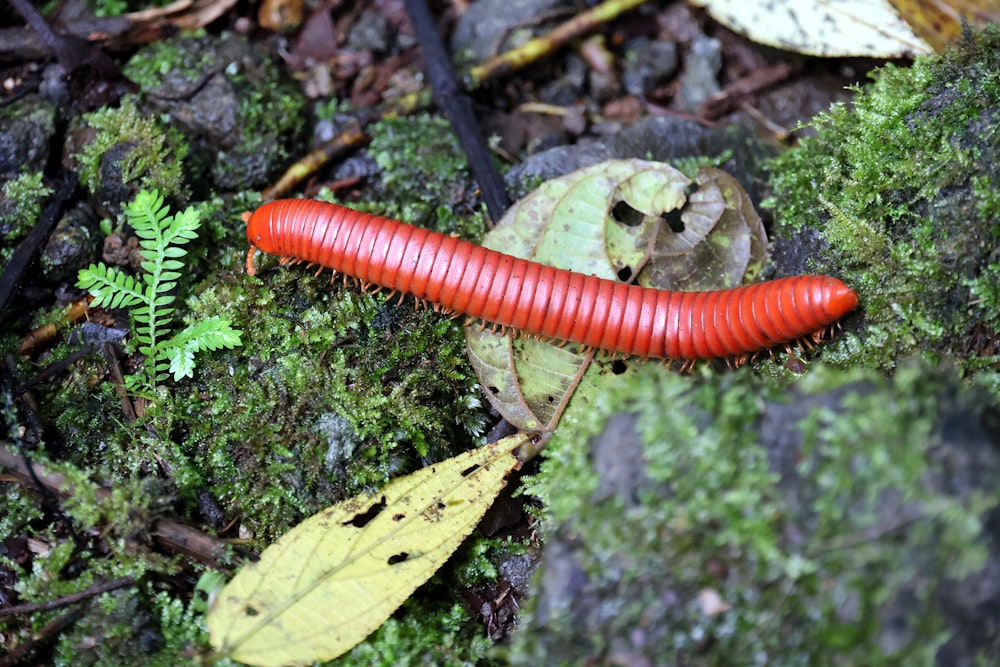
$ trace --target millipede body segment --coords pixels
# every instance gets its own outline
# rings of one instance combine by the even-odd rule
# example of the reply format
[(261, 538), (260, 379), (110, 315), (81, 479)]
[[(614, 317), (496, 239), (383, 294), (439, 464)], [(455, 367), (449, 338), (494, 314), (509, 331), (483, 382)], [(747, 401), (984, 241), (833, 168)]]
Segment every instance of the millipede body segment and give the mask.
[(855, 291), (830, 276), (802, 275), (719, 291), (686, 292), (652, 289), (556, 268), (491, 250), (462, 240), (331, 203), (308, 200), (277, 200), (243, 215), (251, 248), (247, 260), (248, 273), (253, 274), (252, 254), (258, 249), (286, 260), (314, 263), (360, 280), (363, 285), (375, 285), (416, 297), (451, 312), (461, 313), (516, 331), (627, 355), (682, 360), (739, 357), (821, 333), (859, 305)]

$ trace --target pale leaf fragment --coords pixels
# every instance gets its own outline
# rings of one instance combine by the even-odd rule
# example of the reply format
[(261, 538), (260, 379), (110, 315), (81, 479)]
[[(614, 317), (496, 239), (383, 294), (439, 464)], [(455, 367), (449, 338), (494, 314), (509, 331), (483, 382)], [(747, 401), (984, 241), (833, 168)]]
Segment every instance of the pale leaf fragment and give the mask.
[(887, 0), (692, 0), (692, 4), (704, 7), (712, 17), (724, 25), (756, 42), (795, 52), (827, 57), (860, 56), (882, 58), (910, 57), (931, 52), (931, 46), (915, 34)]

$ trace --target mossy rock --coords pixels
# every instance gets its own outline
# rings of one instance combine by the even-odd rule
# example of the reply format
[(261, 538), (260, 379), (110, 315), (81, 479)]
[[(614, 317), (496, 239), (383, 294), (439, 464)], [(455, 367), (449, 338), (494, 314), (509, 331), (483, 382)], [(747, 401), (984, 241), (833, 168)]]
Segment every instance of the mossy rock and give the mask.
[(984, 373), (983, 379), (1000, 393), (1000, 383), (993, 368), (1000, 360), (1000, 258), (997, 253), (1000, 230), (1000, 128), (1000, 27), (994, 25), (943, 56), (918, 59), (910, 69), (888, 66), (876, 72), (875, 83), (858, 92), (851, 106), (839, 105), (814, 119), (815, 135), (773, 161), (776, 215), (786, 235), (817, 225), (830, 248), (817, 270), (832, 270), (860, 293), (864, 322), (839, 347), (841, 364), (893, 368), (896, 359), (918, 352), (931, 361), (951, 356), (967, 371)]
[(910, 362), (889, 380), (877, 371), (838, 371), (818, 365), (789, 392), (745, 369), (730, 375), (679, 376), (650, 365), (621, 377), (615, 390), (584, 405), (571, 405), (545, 452), (540, 473), (527, 486), (547, 507), (541, 524), (546, 537), (544, 562), (514, 646), (513, 665), (645, 664), (754, 665), (933, 664), (936, 655), (956, 658), (938, 664), (970, 664), (977, 655), (991, 665), (999, 658), (1000, 634), (985, 629), (1000, 589), (990, 578), (1000, 562), (984, 548), (995, 528), (998, 503), (995, 480), (1000, 471), (995, 407), (983, 391), (960, 389), (958, 374)]
[(217, 189), (240, 190), (261, 186), (303, 148), (308, 121), (304, 113), (305, 101), (296, 85), (244, 38), (227, 33), (220, 36), (188, 35), (157, 42), (137, 52), (125, 67), (125, 74), (142, 87), (141, 106), (151, 114), (169, 116), (170, 122), (186, 136), (191, 146), (190, 170), (193, 174), (192, 184), (197, 188), (205, 186), (199, 170), (207, 171)]

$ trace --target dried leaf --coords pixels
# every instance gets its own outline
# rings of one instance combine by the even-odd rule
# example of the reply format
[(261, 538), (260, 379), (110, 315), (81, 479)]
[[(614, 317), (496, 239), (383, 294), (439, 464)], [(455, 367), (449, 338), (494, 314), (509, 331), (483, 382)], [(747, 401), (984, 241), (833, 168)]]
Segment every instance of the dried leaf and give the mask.
[(712, 220), (711, 232), (697, 245), (679, 253), (678, 240), (684, 234), (674, 234), (665, 229), (661, 231), (646, 269), (639, 277), (639, 283), (649, 287), (687, 291), (724, 289), (751, 282), (759, 276), (768, 255), (766, 234), (762, 223), (747, 194), (734, 178), (722, 170), (702, 168), (696, 178), (699, 189), (690, 195), (681, 215), (685, 228), (693, 223), (703, 226), (706, 220)]
[(941, 52), (949, 43), (954, 43), (961, 35), (966, 24), (974, 28), (982, 27), (989, 23), (1000, 21), (1000, 2), (993, 0), (889, 0), (899, 14), (921, 38), (933, 47), (935, 51)]
[[(682, 207), (690, 180), (670, 165), (634, 159), (603, 162), (549, 181), (515, 204), (482, 243), (487, 247), (539, 262), (617, 281), (621, 272), (636, 275), (651, 257), (653, 240), (664, 223), (663, 215)], [(470, 358), (492, 406), (517, 428), (536, 433), (553, 429), (574, 389), (593, 356), (571, 345), (561, 349), (533, 339), (505, 340), (487, 331), (466, 327)]]
[(553, 430), (568, 400), (586, 369), (593, 353), (582, 355), (576, 347), (558, 347), (542, 341), (499, 335), (469, 327), (466, 331), (470, 359), (491, 405), (509, 422), (523, 431), (539, 433)]
[[(537, 261), (614, 280), (626, 274), (644, 286), (665, 289), (717, 289), (739, 285), (746, 276), (758, 276), (768, 253), (764, 228), (747, 195), (735, 179), (719, 169), (701, 169), (697, 176), (697, 191), (686, 195), (692, 181), (668, 165), (634, 159), (602, 163), (551, 180), (513, 206), (483, 243), (489, 248)], [(503, 337), (476, 327), (465, 328), (470, 358), (491, 405), (519, 430), (541, 433), (553, 430), (595, 355), (571, 344), (561, 347), (533, 339)], [(606, 362), (607, 354), (596, 358)]]
[(129, 44), (146, 43), (160, 39), (170, 31), (193, 31), (214, 21), (235, 5), (237, 0), (178, 0), (162, 7), (152, 7), (124, 15), (132, 23), (124, 40)]

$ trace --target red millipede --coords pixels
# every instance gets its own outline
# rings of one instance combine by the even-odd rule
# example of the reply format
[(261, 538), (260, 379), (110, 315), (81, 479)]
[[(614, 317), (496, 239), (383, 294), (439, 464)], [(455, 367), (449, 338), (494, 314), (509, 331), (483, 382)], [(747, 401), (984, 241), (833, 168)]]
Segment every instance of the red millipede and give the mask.
[(248, 274), (255, 274), (252, 260), (255, 249), (280, 256), (283, 263), (305, 261), (357, 278), (363, 286), (376, 285), (430, 302), (449, 312), (465, 314), (504, 328), (626, 355), (681, 360), (724, 358), (744, 359), (757, 352), (812, 336), (816, 338), (859, 304), (857, 294), (838, 279), (806, 274), (720, 291), (686, 292), (652, 289), (552, 267), (481, 247), (463, 240), (330, 203), (308, 200), (279, 200), (262, 205), (253, 214), (243, 213), (250, 249), (247, 259)]

